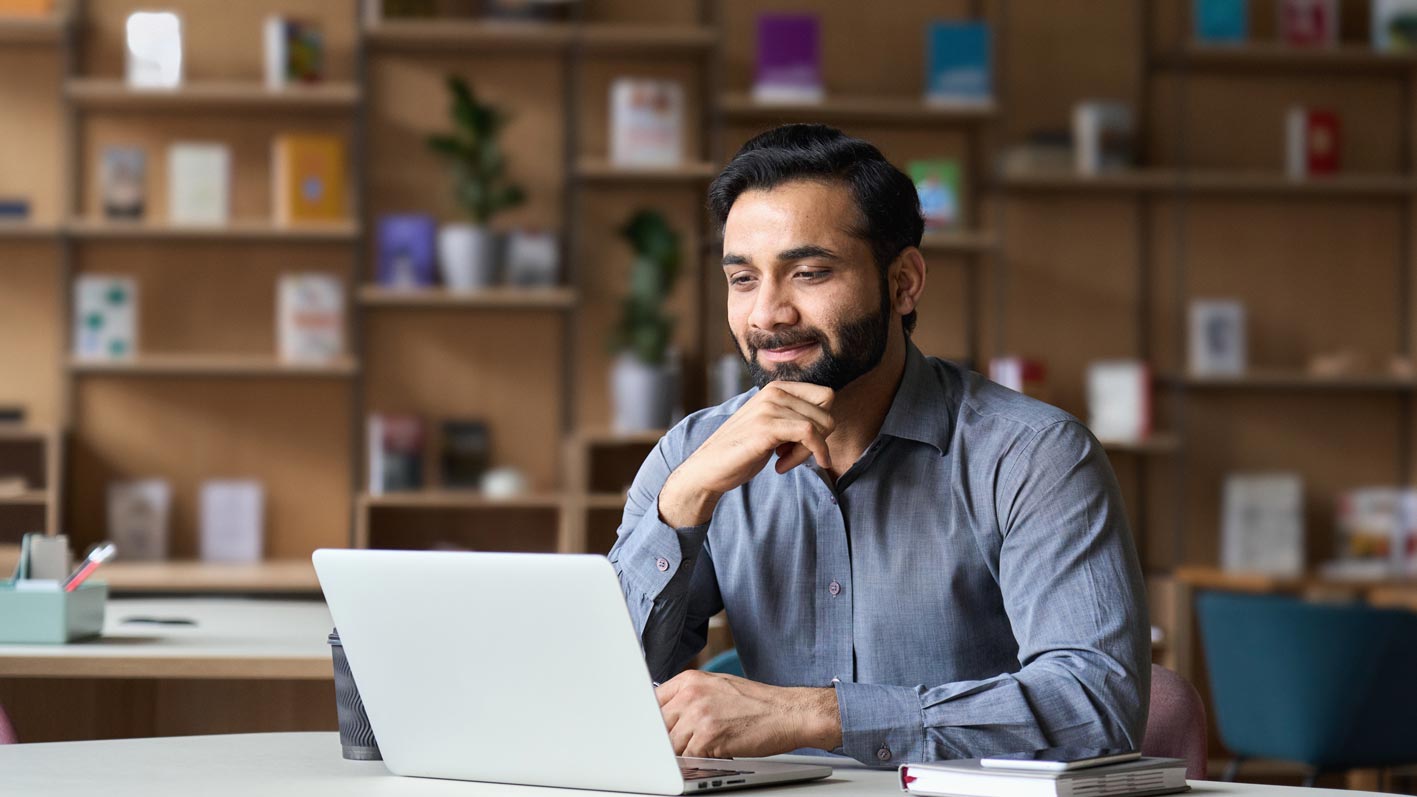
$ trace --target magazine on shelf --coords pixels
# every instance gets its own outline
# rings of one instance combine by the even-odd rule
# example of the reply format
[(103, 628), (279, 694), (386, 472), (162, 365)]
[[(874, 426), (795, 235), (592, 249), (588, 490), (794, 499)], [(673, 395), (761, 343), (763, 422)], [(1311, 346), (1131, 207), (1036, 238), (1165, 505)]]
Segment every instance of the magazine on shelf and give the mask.
[(990, 26), (986, 23), (969, 21), (932, 21), (927, 28), (927, 69), (925, 99), (928, 104), (943, 106), (979, 106), (991, 104), (993, 97)]
[(817, 103), (824, 99), (819, 46), (819, 17), (814, 14), (763, 13), (758, 16), (757, 68), (753, 94), (755, 101), (767, 103)]
[(219, 143), (193, 142), (175, 142), (168, 148), (168, 212), (170, 223), (182, 225), (224, 225), (230, 221), (231, 155), (229, 147)]
[(647, 78), (622, 77), (614, 80), (611, 86), (610, 133), (612, 164), (638, 168), (677, 166), (683, 161), (685, 116), (683, 87), (676, 81)]

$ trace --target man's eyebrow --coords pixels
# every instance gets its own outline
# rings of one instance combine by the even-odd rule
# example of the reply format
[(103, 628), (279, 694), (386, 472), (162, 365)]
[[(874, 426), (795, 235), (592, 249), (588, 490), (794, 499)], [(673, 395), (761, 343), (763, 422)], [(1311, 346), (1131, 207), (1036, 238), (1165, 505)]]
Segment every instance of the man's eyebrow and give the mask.
[(777, 256), (778, 261), (794, 261), (812, 258), (835, 260), (841, 260), (840, 256), (832, 250), (818, 245), (804, 245), (780, 252)]
[(751, 265), (751, 260), (747, 257), (743, 255), (731, 253), (725, 253), (722, 260), (722, 266), (745, 265)]

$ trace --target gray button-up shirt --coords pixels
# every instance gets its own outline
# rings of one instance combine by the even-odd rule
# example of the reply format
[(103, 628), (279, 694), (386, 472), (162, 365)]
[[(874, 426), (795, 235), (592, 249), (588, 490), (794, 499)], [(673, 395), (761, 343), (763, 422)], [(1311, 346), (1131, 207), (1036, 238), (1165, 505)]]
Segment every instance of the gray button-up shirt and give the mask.
[(1140, 747), (1149, 694), (1149, 626), (1140, 569), (1113, 472), (1098, 441), (1073, 416), (937, 359), (925, 357), (909, 344), (903, 378), (876, 441), (834, 485), (809, 463), (779, 476), (770, 462), (754, 479), (723, 496), (706, 525), (674, 529), (660, 521), (656, 499), (669, 474), (757, 391), (693, 414), (666, 434), (644, 463), (631, 489), (617, 542), (610, 552), (654, 677), (664, 681), (686, 665), (705, 643), (709, 618), (724, 608), (748, 678), (772, 685), (835, 687), (843, 733), (842, 754), (873, 764), (978, 756), (1058, 745)]

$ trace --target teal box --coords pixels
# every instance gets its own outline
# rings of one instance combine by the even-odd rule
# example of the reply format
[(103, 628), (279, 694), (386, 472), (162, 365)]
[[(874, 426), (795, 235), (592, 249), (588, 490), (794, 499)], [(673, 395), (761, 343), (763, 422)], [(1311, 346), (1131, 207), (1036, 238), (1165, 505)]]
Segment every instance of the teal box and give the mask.
[(0, 582), (0, 643), (39, 644), (59, 644), (100, 635), (102, 629), (108, 588), (105, 582), (85, 582), (71, 593), (62, 590), (16, 589), (13, 582)]

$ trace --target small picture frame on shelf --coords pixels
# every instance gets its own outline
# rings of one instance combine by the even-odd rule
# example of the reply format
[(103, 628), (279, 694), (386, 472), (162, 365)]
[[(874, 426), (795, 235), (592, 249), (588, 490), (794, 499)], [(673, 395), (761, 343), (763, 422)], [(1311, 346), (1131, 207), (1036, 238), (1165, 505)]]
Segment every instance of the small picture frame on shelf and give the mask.
[(504, 272), (506, 284), (518, 287), (550, 287), (556, 285), (559, 277), (559, 256), (557, 236), (552, 232), (531, 230), (515, 230), (508, 234), (506, 240)]
[(1189, 369), (1192, 374), (1202, 376), (1240, 376), (1247, 369), (1247, 350), (1245, 308), (1242, 302), (1232, 299), (1199, 299), (1191, 301), (1189, 317)]

